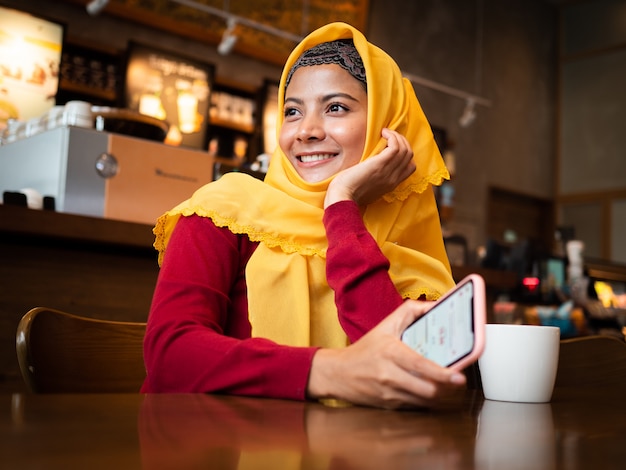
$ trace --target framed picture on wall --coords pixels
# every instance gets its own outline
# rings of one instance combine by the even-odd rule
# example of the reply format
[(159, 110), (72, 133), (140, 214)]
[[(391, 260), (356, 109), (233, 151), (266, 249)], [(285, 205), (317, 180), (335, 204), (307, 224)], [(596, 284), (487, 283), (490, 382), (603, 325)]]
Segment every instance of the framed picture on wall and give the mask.
[(166, 121), (169, 125), (169, 131), (165, 140), (166, 144), (206, 150), (207, 142), (208, 113), (210, 104), (210, 96), (214, 79), (214, 66), (173, 53), (137, 43), (131, 42), (129, 46), (126, 65), (124, 95), (126, 107), (134, 111)]

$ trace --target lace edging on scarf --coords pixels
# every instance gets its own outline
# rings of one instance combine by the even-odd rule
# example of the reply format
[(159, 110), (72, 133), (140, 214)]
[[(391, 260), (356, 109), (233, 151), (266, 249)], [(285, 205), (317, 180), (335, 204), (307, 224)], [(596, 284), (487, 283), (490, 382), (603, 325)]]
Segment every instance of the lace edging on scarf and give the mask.
[(442, 293), (435, 289), (425, 286), (407, 291), (401, 293), (401, 297), (405, 300), (409, 299), (416, 300), (437, 301), (442, 295)]
[(396, 200), (402, 201), (406, 200), (411, 193), (415, 193), (419, 194), (425, 191), (429, 185), (437, 186), (442, 184), (443, 181), (450, 178), (449, 172), (445, 167), (424, 178), (417, 182), (404, 186), (400, 186), (393, 191), (383, 196), (383, 199), (388, 202), (392, 202)]
[(326, 254), (326, 248), (320, 249), (306, 246), (286, 240), (279, 235), (260, 230), (252, 226), (240, 224), (233, 218), (223, 216), (212, 210), (190, 207), (174, 212), (170, 212), (160, 217), (152, 231), (155, 236), (154, 248), (159, 252), (161, 257), (166, 248), (167, 243), (166, 236), (166, 226), (167, 218), (178, 215), (181, 216), (190, 216), (195, 214), (202, 217), (210, 218), (217, 227), (225, 227), (234, 234), (246, 234), (251, 241), (262, 243), (271, 248), (278, 247), (284, 252), (290, 254), (295, 253), (299, 253), (306, 256), (312, 256), (316, 255), (325, 258)]

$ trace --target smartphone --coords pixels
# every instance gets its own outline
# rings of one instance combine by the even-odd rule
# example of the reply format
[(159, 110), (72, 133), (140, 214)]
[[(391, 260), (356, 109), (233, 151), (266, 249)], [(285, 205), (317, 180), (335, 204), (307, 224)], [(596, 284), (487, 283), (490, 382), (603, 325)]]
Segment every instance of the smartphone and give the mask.
[(431, 308), (408, 327), (401, 336), (402, 341), (423, 356), (442, 366), (461, 370), (478, 360), (484, 348), (486, 313), (485, 286), (483, 278), (477, 274), (470, 274), (458, 283), (454, 288), (439, 299)]

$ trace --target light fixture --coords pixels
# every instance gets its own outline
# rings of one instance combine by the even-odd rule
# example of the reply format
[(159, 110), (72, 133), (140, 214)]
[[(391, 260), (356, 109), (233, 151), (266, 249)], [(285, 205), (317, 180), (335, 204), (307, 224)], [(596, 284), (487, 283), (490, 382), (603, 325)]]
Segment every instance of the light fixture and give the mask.
[(460, 126), (464, 128), (469, 127), (473, 123), (476, 118), (475, 101), (472, 99), (466, 99), (466, 105), (460, 118), (459, 117), (459, 122)]
[(223, 10), (194, 0), (171, 0), (171, 1), (198, 11), (217, 16), (247, 27), (281, 38), (297, 43), (301, 41), (306, 33), (306, 29), (304, 25), (308, 24), (308, 0), (303, 0), (303, 28), (302, 35), (293, 34), (289, 32), (264, 24), (255, 21), (241, 16), (237, 16), (229, 12), (229, 1), (225, 0)]
[(89, 14), (93, 16), (97, 15), (106, 7), (109, 2), (109, 0), (92, 0), (91, 2), (87, 4), (86, 9), (88, 13)]
[(228, 55), (232, 50), (238, 38), (234, 31), (237, 25), (235, 18), (228, 18), (227, 27), (224, 32), (221, 41), (218, 46), (217, 50), (220, 55)]

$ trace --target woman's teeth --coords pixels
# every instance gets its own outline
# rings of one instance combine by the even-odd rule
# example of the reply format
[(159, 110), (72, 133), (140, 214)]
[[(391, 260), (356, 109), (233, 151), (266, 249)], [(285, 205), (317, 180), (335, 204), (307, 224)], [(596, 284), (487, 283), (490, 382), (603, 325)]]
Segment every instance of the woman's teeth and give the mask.
[(300, 161), (304, 163), (306, 163), (324, 160), (332, 158), (335, 155), (329, 154), (319, 154), (315, 155), (304, 155), (299, 157)]

